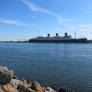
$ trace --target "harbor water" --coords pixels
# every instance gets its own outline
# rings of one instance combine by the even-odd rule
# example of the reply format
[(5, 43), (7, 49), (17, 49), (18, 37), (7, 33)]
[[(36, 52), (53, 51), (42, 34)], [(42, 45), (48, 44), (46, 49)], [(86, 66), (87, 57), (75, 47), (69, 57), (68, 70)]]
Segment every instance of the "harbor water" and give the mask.
[(79, 90), (81, 92), (92, 92), (92, 44), (59, 44), (35, 43), (0, 43), (0, 66), (6, 66), (10, 69), (14, 70), (16, 75), (22, 78), (24, 78), (30, 80), (36, 80), (42, 85), (46, 85), (44, 86), (51, 85), (56, 88), (65, 87)]

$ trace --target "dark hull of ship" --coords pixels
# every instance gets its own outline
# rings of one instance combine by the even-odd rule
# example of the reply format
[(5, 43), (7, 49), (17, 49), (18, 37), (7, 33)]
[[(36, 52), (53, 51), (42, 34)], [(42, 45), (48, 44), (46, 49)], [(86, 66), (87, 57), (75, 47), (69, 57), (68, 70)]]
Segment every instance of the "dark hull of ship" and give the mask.
[(29, 42), (34, 43), (89, 43), (87, 40), (83, 39), (78, 39), (66, 40), (31, 40), (33, 39), (29, 40)]

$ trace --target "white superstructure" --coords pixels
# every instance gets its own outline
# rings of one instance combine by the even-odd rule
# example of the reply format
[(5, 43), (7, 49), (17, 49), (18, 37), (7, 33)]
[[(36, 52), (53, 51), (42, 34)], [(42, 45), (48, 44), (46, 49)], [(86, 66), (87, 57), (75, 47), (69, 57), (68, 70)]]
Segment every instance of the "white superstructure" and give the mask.
[(49, 33), (47, 37), (40, 36), (36, 38), (33, 38), (33, 40), (71, 40), (72, 38), (70, 34), (69, 36), (66, 32), (64, 36), (59, 36), (57, 32), (56, 35), (57, 36), (50, 37), (50, 35)]

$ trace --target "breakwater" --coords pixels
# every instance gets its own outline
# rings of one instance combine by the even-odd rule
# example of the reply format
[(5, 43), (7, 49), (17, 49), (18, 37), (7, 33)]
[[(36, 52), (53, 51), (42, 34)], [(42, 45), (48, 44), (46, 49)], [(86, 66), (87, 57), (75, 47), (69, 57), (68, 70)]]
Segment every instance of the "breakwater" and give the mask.
[(57, 90), (50, 86), (45, 87), (47, 86), (41, 86), (37, 81), (27, 80), (23, 79), (25, 78), (18, 78), (18, 77), (14, 75), (14, 71), (12, 70), (8, 70), (8, 68), (6, 67), (0, 67), (0, 92), (74, 92), (74, 91), (63, 88), (61, 88)]

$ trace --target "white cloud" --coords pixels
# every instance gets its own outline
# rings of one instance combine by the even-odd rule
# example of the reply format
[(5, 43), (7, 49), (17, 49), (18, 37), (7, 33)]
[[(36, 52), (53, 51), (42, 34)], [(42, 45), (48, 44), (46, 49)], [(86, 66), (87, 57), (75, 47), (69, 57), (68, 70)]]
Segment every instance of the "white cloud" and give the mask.
[(3, 23), (9, 24), (20, 25), (25, 25), (23, 23), (17, 20), (11, 20), (3, 18), (0, 18), (0, 22)]
[[(22, 26), (31, 27), (29, 26), (33, 27), (37, 26), (46, 27), (49, 25), (36, 24), (37, 23), (31, 23), (27, 22), (29, 23), (25, 22), (27, 23), (23, 22), (22, 22), (18, 20), (14, 20), (8, 19), (1, 17), (0, 18), (0, 23), (10, 24), (15, 25)], [(32, 16), (32, 18), (35, 18), (35, 16)]]
[(66, 25), (66, 27), (72, 30), (75, 30), (84, 31), (88, 32), (86, 31), (92, 31), (92, 24), (81, 24), (77, 25)]
[(38, 12), (36, 11), (41, 12), (47, 14), (49, 14), (55, 16), (58, 20), (58, 21), (62, 23), (63, 22), (73, 21), (70, 19), (65, 19), (63, 18), (59, 15), (53, 12), (43, 8), (40, 8), (35, 5), (27, 0), (22, 0), (23, 3), (28, 6), (28, 8), (32, 11)]

